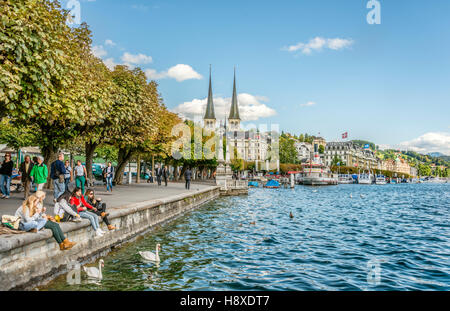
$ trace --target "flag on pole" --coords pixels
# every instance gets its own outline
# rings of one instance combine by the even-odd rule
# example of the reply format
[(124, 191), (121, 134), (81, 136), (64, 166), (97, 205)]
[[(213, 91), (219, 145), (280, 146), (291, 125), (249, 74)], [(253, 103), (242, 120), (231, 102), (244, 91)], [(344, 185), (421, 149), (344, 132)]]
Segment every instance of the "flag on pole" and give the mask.
[(348, 137), (348, 132), (346, 132), (342, 134), (342, 139), (347, 139)]

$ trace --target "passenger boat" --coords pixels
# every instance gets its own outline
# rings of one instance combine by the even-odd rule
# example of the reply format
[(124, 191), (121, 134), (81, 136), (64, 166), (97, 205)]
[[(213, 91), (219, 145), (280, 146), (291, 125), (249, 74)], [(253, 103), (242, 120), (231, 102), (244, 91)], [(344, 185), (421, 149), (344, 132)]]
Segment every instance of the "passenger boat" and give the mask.
[(376, 178), (375, 183), (378, 185), (383, 185), (387, 184), (386, 177), (383, 175), (378, 175)]
[(318, 151), (318, 146), (316, 143), (314, 146), (314, 159), (302, 164), (301, 183), (304, 185), (316, 186), (333, 185), (338, 185), (338, 179), (330, 170), (327, 166), (323, 164), (320, 158)]
[(341, 184), (353, 184), (354, 182), (354, 180), (351, 174), (339, 174), (338, 177), (338, 183)]
[(368, 173), (359, 174), (358, 176), (358, 184), (372, 184), (373, 182), (373, 175), (370, 172)]

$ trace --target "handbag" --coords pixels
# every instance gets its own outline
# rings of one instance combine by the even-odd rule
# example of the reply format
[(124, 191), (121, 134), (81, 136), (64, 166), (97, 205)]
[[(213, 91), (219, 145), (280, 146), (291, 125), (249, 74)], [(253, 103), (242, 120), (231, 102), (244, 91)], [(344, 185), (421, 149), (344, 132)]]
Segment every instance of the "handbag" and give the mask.
[(16, 216), (4, 215), (3, 214), (1, 221), (3, 225), (12, 229), (17, 230), (19, 229), (19, 226), (21, 218)]

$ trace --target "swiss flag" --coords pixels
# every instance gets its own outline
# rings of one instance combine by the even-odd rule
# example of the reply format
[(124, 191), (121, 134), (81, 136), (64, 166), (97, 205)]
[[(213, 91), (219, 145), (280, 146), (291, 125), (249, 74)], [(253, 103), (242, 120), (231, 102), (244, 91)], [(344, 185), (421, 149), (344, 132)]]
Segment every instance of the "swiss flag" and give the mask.
[(348, 137), (348, 132), (346, 132), (342, 134), (342, 139), (347, 139)]

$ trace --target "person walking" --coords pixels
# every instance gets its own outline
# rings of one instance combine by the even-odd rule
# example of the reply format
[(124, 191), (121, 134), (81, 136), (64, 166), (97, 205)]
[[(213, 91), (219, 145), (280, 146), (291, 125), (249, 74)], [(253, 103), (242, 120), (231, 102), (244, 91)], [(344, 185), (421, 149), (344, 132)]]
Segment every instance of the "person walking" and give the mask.
[(54, 161), (51, 165), (51, 169), (50, 176), (53, 181), (54, 191), (54, 203), (56, 203), (57, 198), (62, 194), (65, 192), (66, 185), (65, 184), (65, 178), (66, 170), (63, 160), (64, 162), (64, 153), (60, 152), (56, 161)]
[(24, 162), (22, 162), (20, 166), (19, 171), (21, 175), (21, 179), (22, 185), (24, 189), (24, 199), (25, 199), (29, 196), (30, 192), (32, 179), (30, 175), (33, 167), (34, 165), (31, 161), (31, 159), (29, 155), (25, 156)]
[(10, 195), (10, 189), (11, 179), (13, 168), (14, 165), (12, 160), (11, 159), (11, 154), (7, 153), (5, 156), (5, 159), (0, 168), (0, 189), (2, 193), (2, 197), (0, 198), (9, 199)]
[(162, 170), (157, 164), (155, 167), (156, 168), (155, 172), (157, 180), (158, 186), (161, 186), (161, 182)]
[(84, 195), (85, 191), (85, 185), (86, 181), (87, 173), (85, 166), (83, 165), (82, 164), (80, 160), (79, 161), (78, 159), (77, 164), (74, 168), (74, 173), (76, 185), (76, 188), (81, 188), (82, 195)]
[(167, 168), (166, 167), (165, 165), (162, 171), (162, 175), (165, 183), (166, 188), (168, 185), (168, 175), (169, 173)]
[(48, 171), (47, 167), (43, 162), (44, 160), (42, 156), (38, 156), (37, 159), (37, 163), (34, 164), (32, 169), (30, 173), (30, 177), (33, 178), (33, 181), (37, 188), (37, 191), (42, 191), (46, 182), (47, 182), (48, 175)]
[(113, 185), (112, 183), (114, 176), (114, 167), (113, 167), (111, 162), (108, 162), (108, 164), (106, 168), (104, 169), (103, 174), (105, 178), (106, 182), (106, 191), (110, 191), (112, 192)]
[(192, 176), (192, 170), (191, 172), (190, 167), (188, 167), (185, 172), (184, 175), (186, 183), (185, 184), (185, 188), (188, 190), (190, 190), (190, 184)]
[(68, 192), (69, 190), (69, 183), (73, 181), (73, 174), (72, 169), (70, 165), (70, 161), (68, 160), (65, 161), (65, 165), (66, 173), (64, 174), (65, 184), (65, 191)]

